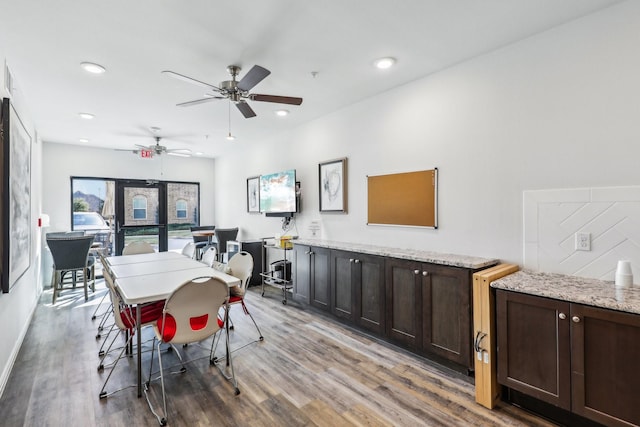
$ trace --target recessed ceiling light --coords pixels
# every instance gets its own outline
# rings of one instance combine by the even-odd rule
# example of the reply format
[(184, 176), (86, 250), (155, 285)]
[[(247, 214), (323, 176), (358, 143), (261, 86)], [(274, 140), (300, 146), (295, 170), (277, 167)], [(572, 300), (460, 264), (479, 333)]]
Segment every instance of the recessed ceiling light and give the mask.
[(93, 119), (95, 116), (93, 114), (89, 113), (81, 112), (83, 113), (79, 113), (79, 116), (84, 119)]
[(287, 116), (289, 113), (289, 111), (285, 109), (283, 109), (275, 111), (275, 114), (282, 117)]
[(106, 72), (106, 69), (102, 66), (101, 65), (89, 62), (83, 62), (79, 65), (86, 71), (93, 74), (101, 74)]
[(197, 156), (201, 156), (205, 154), (202, 152), (195, 152), (194, 154)]
[(84, 143), (88, 143), (89, 141), (90, 140), (86, 138), (83, 138), (79, 139), (79, 142)]
[(387, 69), (393, 66), (396, 62), (395, 58), (391, 57), (386, 57), (378, 59), (377, 60), (373, 62), (375, 66), (380, 69)]

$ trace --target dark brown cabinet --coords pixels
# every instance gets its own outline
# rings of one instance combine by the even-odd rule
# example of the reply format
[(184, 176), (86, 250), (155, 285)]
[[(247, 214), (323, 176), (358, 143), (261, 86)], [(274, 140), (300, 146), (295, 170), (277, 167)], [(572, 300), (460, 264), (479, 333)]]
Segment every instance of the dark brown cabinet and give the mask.
[(326, 311), (330, 310), (330, 301), (329, 249), (302, 245), (294, 245), (295, 269), (296, 274), (295, 281), (296, 285), (294, 289), (295, 297), (316, 307)]
[(387, 337), (421, 353), (437, 355), (472, 370), (471, 347), (471, 283), (472, 269), (461, 268), (390, 258), (386, 260), (386, 333)]
[(308, 246), (295, 244), (293, 248), (294, 278), (293, 299), (309, 304), (310, 302), (310, 282), (311, 278), (310, 274), (311, 268), (309, 252), (310, 248)]
[(500, 383), (513, 389), (608, 426), (640, 425), (640, 371), (635, 366), (640, 358), (640, 315), (615, 311), (506, 291), (498, 290), (496, 294), (496, 307), (498, 338), (498, 379)]
[(380, 335), (384, 334), (384, 258), (377, 256), (338, 250), (331, 250), (331, 311), (336, 316), (350, 321), (364, 328)]
[(497, 291), (496, 302), (498, 345), (498, 380), (501, 384), (561, 408), (570, 409), (570, 325), (566, 320), (570, 312), (569, 303), (560, 301), (511, 292)]

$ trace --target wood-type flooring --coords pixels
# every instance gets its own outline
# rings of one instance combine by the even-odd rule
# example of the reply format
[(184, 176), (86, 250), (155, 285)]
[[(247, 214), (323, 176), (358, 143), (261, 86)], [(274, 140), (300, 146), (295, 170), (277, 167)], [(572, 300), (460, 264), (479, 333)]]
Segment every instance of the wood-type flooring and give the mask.
[[(236, 396), (231, 385), (208, 361), (208, 342), (179, 349), (187, 356), (199, 359), (187, 365), (187, 373), (166, 376), (169, 426), (523, 426), (547, 426), (554, 425), (516, 407), (504, 404), (491, 411), (475, 403), (473, 383), (471, 379), (359, 332), (294, 301), (282, 305), (280, 291), (271, 288), (262, 298), (258, 288), (251, 288), (246, 298), (248, 306), (261, 328), (265, 338), (263, 342), (251, 342), (259, 336), (249, 317), (244, 314), (240, 306), (233, 307), (231, 313), (235, 328), (230, 334), (233, 360), (241, 394)], [(61, 297), (56, 305), (52, 307), (50, 290), (43, 293), (0, 401), (0, 426), (158, 426), (144, 398), (136, 398), (136, 388), (127, 388), (101, 401), (98, 395), (108, 371), (98, 372), (98, 350), (103, 340), (95, 338), (98, 321), (90, 318), (105, 289), (101, 285), (87, 303), (80, 293)], [(126, 358), (117, 365), (107, 391), (135, 382), (135, 358)], [(152, 398), (159, 399), (159, 381), (151, 384)], [(164, 363), (175, 363), (175, 355), (167, 353)], [(148, 369), (150, 353), (144, 353), (143, 364)], [(143, 330), (144, 339), (153, 336), (152, 329)]]

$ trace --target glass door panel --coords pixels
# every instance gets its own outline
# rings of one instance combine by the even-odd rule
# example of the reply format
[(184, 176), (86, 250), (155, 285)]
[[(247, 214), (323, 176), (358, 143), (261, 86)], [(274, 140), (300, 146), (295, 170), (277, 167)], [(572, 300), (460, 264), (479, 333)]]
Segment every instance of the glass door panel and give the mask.
[(166, 183), (167, 196), (168, 250), (173, 251), (181, 251), (185, 245), (193, 240), (190, 228), (199, 224), (199, 184), (187, 183)]
[(165, 195), (165, 185), (156, 182), (134, 181), (118, 181), (116, 191), (117, 202), (116, 207), (116, 253), (121, 254), (124, 247), (133, 241), (145, 241), (151, 244), (157, 252), (167, 250)]

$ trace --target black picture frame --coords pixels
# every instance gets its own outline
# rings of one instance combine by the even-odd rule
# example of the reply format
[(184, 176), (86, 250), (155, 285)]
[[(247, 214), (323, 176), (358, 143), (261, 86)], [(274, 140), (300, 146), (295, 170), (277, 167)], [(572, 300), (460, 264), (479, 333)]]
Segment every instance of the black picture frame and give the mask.
[(260, 193), (259, 176), (255, 176), (253, 177), (247, 178), (247, 212), (252, 213), (260, 213)]
[(2, 174), (2, 207), (1, 222), (2, 236), (1, 240), (3, 245), (1, 260), (2, 271), (0, 276), (2, 280), (1, 288), (3, 293), (8, 293), (11, 288), (29, 269), (31, 258), (31, 153), (32, 139), (14, 107), (8, 98), (3, 98), (1, 110), (2, 134)]
[(0, 197), (2, 204), (0, 211), (0, 285), (2, 293), (8, 293), (10, 288), (9, 283), (9, 223), (8, 219), (9, 209), (9, 181), (8, 177), (9, 165), (9, 113), (10, 107), (8, 98), (3, 98), (0, 107), (0, 186)]
[(348, 199), (347, 190), (347, 157), (319, 163), (319, 208), (320, 212), (328, 212), (347, 213), (347, 203)]

